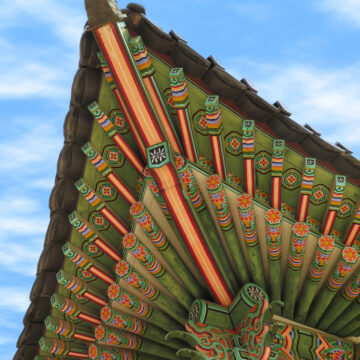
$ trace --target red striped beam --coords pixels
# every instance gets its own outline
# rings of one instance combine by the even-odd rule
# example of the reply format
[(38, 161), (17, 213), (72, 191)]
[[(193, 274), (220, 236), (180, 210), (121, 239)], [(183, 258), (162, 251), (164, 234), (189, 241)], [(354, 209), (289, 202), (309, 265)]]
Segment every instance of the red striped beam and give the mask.
[(188, 159), (197, 163), (198, 157), (193, 136), (191, 129), (191, 121), (188, 109), (189, 100), (186, 82), (184, 73), (182, 68), (173, 68), (170, 72), (170, 81), (172, 94), (173, 106), (177, 113), (182, 140), (185, 150), (186, 155)]
[(84, 285), (83, 281), (80, 279), (62, 269), (62, 270), (58, 271), (56, 275), (57, 282), (78, 296), (83, 297), (99, 305), (103, 306), (108, 305), (106, 301), (92, 291), (88, 290), (86, 285)]
[(50, 302), (52, 307), (62, 312), (72, 318), (84, 320), (85, 321), (97, 325), (101, 323), (101, 319), (97, 318), (93, 314), (89, 314), (87, 308), (87, 312), (84, 312), (81, 304), (77, 303), (70, 299), (61, 295), (57, 294), (53, 294), (50, 298)]
[(60, 356), (61, 358), (65, 358), (71, 357), (75, 358), (88, 359), (89, 357), (87, 349), (76, 349), (76, 345), (65, 341), (54, 338), (41, 337), (39, 341), (39, 347), (41, 351), (50, 354)]
[(208, 96), (205, 102), (206, 116), (207, 126), (207, 130), (210, 137), (211, 144), (216, 172), (224, 181), (226, 179), (226, 175), (225, 162), (223, 151), (222, 124), (222, 118), (220, 105), (218, 96)]
[(86, 143), (81, 149), (95, 167), (105, 178), (111, 182), (119, 193), (130, 205), (137, 201), (135, 196), (132, 192), (127, 186), (113, 171), (111, 167), (101, 156), (90, 143)]
[(114, 282), (114, 279), (110, 276), (106, 270), (101, 269), (99, 265), (93, 265), (93, 259), (90, 260), (89, 257), (69, 242), (67, 242), (62, 246), (62, 250), (65, 256), (67, 257), (79, 267), (86, 271), (88, 271), (95, 276), (106, 283), (110, 284)]
[(316, 158), (305, 158), (304, 171), (303, 171), (301, 187), (300, 192), (300, 198), (298, 204), (298, 213), (297, 217), (299, 222), (305, 222), (307, 218), (309, 203), (313, 185), (314, 181), (314, 176), (316, 164)]
[(48, 316), (44, 321), (45, 326), (47, 330), (52, 332), (64, 338), (69, 339), (76, 339), (91, 343), (95, 341), (94, 337), (86, 334), (90, 334), (90, 332), (82, 330), (78, 330), (76, 325), (72, 322), (62, 319), (51, 316)]
[(243, 125), (243, 137), (242, 142), (243, 150), (243, 154), (245, 173), (245, 189), (248, 194), (253, 197), (255, 194), (255, 188), (254, 165), (255, 140), (255, 124), (254, 120), (244, 120)]
[(182, 149), (174, 127), (170, 119), (171, 119), (161, 95), (160, 91), (153, 75), (155, 71), (150, 58), (140, 36), (138, 36), (129, 40), (129, 46), (138, 69), (148, 94), (154, 106), (156, 112), (160, 120), (162, 127), (171, 147), (174, 152), (182, 154)]
[(78, 190), (86, 200), (110, 222), (115, 228), (119, 232), (124, 235), (129, 232), (127, 228), (119, 218), (107, 207), (105, 203), (100, 200), (100, 199), (90, 187), (85, 183), (83, 179), (79, 179), (75, 184), (75, 185)]
[(137, 130), (133, 120), (117, 87), (115, 83), (109, 67), (103, 55), (99, 51), (97, 54), (101, 67), (104, 73), (106, 79), (109, 84), (111, 89), (121, 108), (125, 115), (128, 125), (129, 123), (130, 130), (137, 144), (143, 158), (146, 159), (146, 152), (145, 147), (141, 138)]
[(273, 208), (279, 210), (281, 209), (281, 181), (283, 169), (285, 141), (283, 140), (275, 139), (273, 143), (272, 162), (272, 169), (271, 173), (272, 177), (272, 200), (271, 198)]
[(346, 176), (336, 175), (335, 178), (335, 182), (332, 193), (330, 201), (325, 219), (322, 231), (323, 235), (328, 235), (331, 233), (337, 214), (339, 208), (343, 197), (344, 190), (346, 183)]
[(347, 246), (352, 246), (357, 237), (359, 233), (360, 229), (360, 206), (358, 203), (357, 206), (355, 214), (353, 215), (353, 219), (352, 221), (345, 240), (345, 245)]
[(88, 106), (88, 110), (91, 112), (95, 119), (111, 139), (113, 140), (129, 161), (138, 172), (141, 175), (144, 168), (144, 164), (138, 157), (117, 130), (112, 122), (108, 118), (105, 113), (101, 110), (98, 104), (94, 101)]
[[(159, 128), (157, 119), (150, 106), (140, 79), (126, 44), (124, 37), (127, 31), (123, 23), (105, 25), (93, 31), (106, 58), (115, 80), (130, 110), (134, 120), (147, 147), (147, 157), (163, 196), (173, 217), (208, 284), (217, 300), (224, 305), (229, 305), (232, 300), (230, 293), (219, 273), (208, 251), (203, 237), (195, 221), (189, 206), (184, 197), (181, 185), (173, 165), (169, 163), (169, 150), (164, 136)], [(164, 164), (164, 153), (167, 160)]]
[(121, 258), (118, 252), (114, 249), (112, 245), (109, 245), (108, 241), (103, 240), (100, 236), (98, 232), (90, 226), (90, 224), (75, 211), (68, 216), (69, 220), (72, 225), (89, 243), (93, 243), (103, 251), (107, 255), (114, 261), (116, 262), (120, 261)]

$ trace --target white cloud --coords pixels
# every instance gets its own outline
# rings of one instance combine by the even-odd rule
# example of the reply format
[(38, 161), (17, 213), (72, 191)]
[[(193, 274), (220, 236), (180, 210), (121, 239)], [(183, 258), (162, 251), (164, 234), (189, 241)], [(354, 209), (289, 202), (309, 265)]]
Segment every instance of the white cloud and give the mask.
[[(360, 76), (360, 67), (358, 63), (341, 68), (322, 68), (309, 64), (267, 64), (245, 61), (241, 59), (233, 59), (228, 62), (227, 70), (239, 78), (246, 76), (256, 87), (261, 97), (273, 104), (278, 99), (292, 114), (292, 118), (302, 125), (306, 122), (323, 135), (323, 138), (332, 143), (338, 141), (355, 152), (355, 156), (360, 156), (360, 148), (358, 138), (360, 131), (360, 84), (358, 80)], [(240, 74), (238, 69), (242, 69)]]
[(3, 308), (8, 308), (13, 311), (20, 312), (25, 312), (30, 304), (29, 295), (29, 289), (27, 288), (11, 286), (2, 286), (0, 289), (0, 308), (5, 309)]
[(269, 4), (261, 3), (263, 4), (253, 2), (253, 1), (249, 2), (245, 2), (241, 2), (235, 3), (230, 6), (233, 10), (237, 12), (240, 16), (250, 18), (253, 20), (261, 22), (267, 19), (271, 16), (273, 15), (273, 9), (274, 7)]
[(322, 0), (320, 3), (319, 9), (332, 13), (337, 20), (341, 20), (342, 22), (346, 22), (351, 21), (355, 26), (360, 26), (360, 0)]

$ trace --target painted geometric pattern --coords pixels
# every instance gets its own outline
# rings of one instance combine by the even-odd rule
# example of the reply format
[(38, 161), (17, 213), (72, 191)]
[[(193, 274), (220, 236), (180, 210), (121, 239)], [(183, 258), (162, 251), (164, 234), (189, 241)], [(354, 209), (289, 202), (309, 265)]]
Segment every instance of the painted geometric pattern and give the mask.
[(293, 190), (299, 187), (301, 182), (301, 173), (297, 170), (292, 168), (285, 171), (282, 177), (282, 184), (285, 188), (289, 190)]
[(102, 181), (97, 184), (96, 189), (97, 194), (101, 197), (102, 200), (107, 201), (111, 201), (115, 200), (117, 196), (117, 192), (114, 186), (108, 181)]
[(271, 171), (272, 159), (272, 158), (271, 154), (266, 151), (262, 151), (258, 153), (255, 158), (255, 165), (256, 171), (261, 172), (259, 173), (265, 174)]
[(204, 110), (198, 110), (193, 116), (193, 125), (195, 130), (199, 133), (203, 135), (208, 135), (208, 129), (206, 117), (206, 114)]
[(124, 165), (125, 159), (124, 155), (122, 153), (117, 147), (113, 145), (108, 145), (110, 146), (105, 146), (103, 152), (103, 156), (108, 163), (111, 167), (121, 167)]
[(101, 249), (93, 243), (89, 242), (90, 241), (85, 241), (83, 244), (83, 249), (86, 254), (92, 257), (98, 257), (102, 255), (103, 253)]
[(90, 223), (92, 224), (95, 229), (102, 231), (107, 230), (109, 227), (109, 221), (100, 213), (96, 211), (90, 214), (89, 219)]
[(347, 199), (343, 199), (339, 208), (337, 216), (343, 219), (348, 217), (352, 214), (355, 207), (355, 203), (350, 199), (346, 198)]
[(89, 271), (82, 268), (79, 268), (78, 271), (78, 275), (81, 280), (87, 281), (87, 282), (96, 280), (96, 276), (94, 275)]
[(174, 108), (174, 103), (171, 89), (170, 88), (166, 88), (163, 92), (163, 94), (165, 98), (165, 102), (170, 113), (172, 114), (176, 114), (176, 110)]
[(112, 110), (109, 117), (111, 121), (114, 125), (117, 130), (122, 134), (126, 134), (129, 130), (128, 124), (122, 111), (120, 110), (114, 109), (116, 110)]
[(242, 152), (242, 135), (235, 131), (233, 131), (231, 132), (225, 136), (225, 147), (226, 151), (235, 156), (240, 155)]
[(319, 184), (315, 186), (314, 185), (310, 199), (311, 203), (315, 205), (320, 205), (326, 202), (329, 196), (329, 188), (322, 184)]

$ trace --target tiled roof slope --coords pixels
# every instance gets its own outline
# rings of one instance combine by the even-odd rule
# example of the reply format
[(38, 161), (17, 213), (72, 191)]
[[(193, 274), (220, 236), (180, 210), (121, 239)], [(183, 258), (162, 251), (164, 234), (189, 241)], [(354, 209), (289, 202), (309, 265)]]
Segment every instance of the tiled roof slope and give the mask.
[[(36, 278), (30, 294), (31, 303), (24, 317), (24, 328), (17, 342), (18, 349), (13, 360), (22, 360), (33, 359), (36, 354), (38, 341), (44, 330), (43, 320), (51, 313), (49, 298), (54, 292), (57, 285), (55, 274), (62, 266), (64, 255), (60, 248), (69, 238), (72, 229), (67, 216), (77, 207), (78, 193), (73, 184), (83, 174), (85, 159), (80, 147), (90, 140), (92, 118), (86, 106), (98, 98), (102, 76), (96, 55), (98, 48), (91, 32), (85, 31), (80, 42), (80, 55), (79, 68), (75, 76), (72, 88), (70, 106), (64, 125), (64, 146), (59, 156), (55, 184), (49, 200), (50, 214), (50, 223), (45, 237), (44, 248), (39, 260)], [(262, 124), (266, 130), (285, 140), (297, 149), (301, 148), (303, 152), (324, 162), (331, 168), (359, 182), (360, 174), (360, 161), (346, 152), (331, 145), (292, 120), (289, 113), (277, 101), (273, 106), (257, 95), (257, 91), (244, 79), (239, 81), (225, 71), (211, 56), (207, 60), (197, 53), (172, 31), (168, 34), (157, 27), (145, 16), (145, 9), (141, 5), (130, 3), (123, 12), (127, 14), (126, 22), (129, 29), (141, 35), (146, 45), (169, 62), (173, 62), (176, 66), (183, 67), (186, 74), (206, 89), (221, 96), (222, 100), (239, 112), (252, 119), (256, 120), (258, 125)]]
[(15, 360), (33, 359), (36, 354), (38, 341), (42, 335), (44, 328), (44, 319), (49, 315), (51, 308), (49, 298), (54, 293), (57, 283), (55, 276), (57, 271), (61, 269), (64, 257), (61, 247), (69, 238), (71, 231), (71, 226), (68, 220), (68, 216), (76, 207), (79, 194), (74, 187), (74, 181), (81, 177), (86, 160), (80, 147), (90, 140), (93, 120), (86, 106), (93, 101), (98, 99), (102, 76), (102, 72), (97, 67), (98, 61), (96, 55), (98, 49), (91, 32), (84, 31), (80, 44), (80, 55), (79, 68), (75, 75), (72, 87), (70, 105), (64, 124), (64, 146), (59, 156), (55, 184), (49, 199), (50, 221), (44, 243), (44, 248), (39, 260), (36, 277), (30, 295), (31, 303), (24, 317), (24, 328), (17, 342), (18, 351), (15, 355)]
[(172, 31), (168, 34), (159, 28), (146, 17), (144, 7), (130, 2), (124, 11), (127, 15), (126, 23), (128, 28), (141, 35), (144, 42), (149, 48), (154, 50), (160, 55), (173, 62), (176, 66), (184, 68), (184, 72), (199, 84), (220, 96), (222, 100), (250, 119), (255, 119), (258, 125), (273, 133), (278, 137), (286, 140), (288, 144), (298, 150), (300, 145), (303, 152), (311, 157), (316, 157), (333, 170), (341, 174), (346, 175), (359, 184), (360, 178), (360, 161), (354, 157), (346, 150), (340, 149), (328, 143), (319, 137), (316, 132), (308, 130), (290, 118), (290, 114), (278, 101), (271, 105), (258, 95), (256, 90), (244, 79), (238, 80), (224, 70), (211, 56), (206, 59), (191, 48)]

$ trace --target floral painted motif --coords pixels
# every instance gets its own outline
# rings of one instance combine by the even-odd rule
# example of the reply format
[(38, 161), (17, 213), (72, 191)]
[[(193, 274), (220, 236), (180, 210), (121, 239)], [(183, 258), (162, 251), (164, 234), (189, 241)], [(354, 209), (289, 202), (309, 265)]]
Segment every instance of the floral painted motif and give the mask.
[(249, 208), (252, 207), (252, 203), (251, 196), (245, 193), (244, 193), (240, 195), (237, 200), (237, 207), (244, 210)]
[(280, 223), (282, 219), (281, 213), (277, 209), (273, 209), (273, 208), (266, 212), (265, 219), (269, 224), (275, 225)]
[(309, 225), (311, 229), (316, 231), (317, 232), (321, 232), (321, 223), (315, 219), (310, 217), (309, 215), (306, 220), (306, 223)]
[(121, 110), (115, 109), (113, 110), (112, 110), (109, 117), (115, 128), (117, 129), (119, 133), (124, 134), (128, 133), (129, 129), (129, 127), (126, 119), (125, 116)]
[(256, 189), (255, 194), (255, 199), (261, 203), (265, 205), (269, 205), (270, 203), (270, 198), (268, 194), (263, 191), (259, 190), (261, 189)]
[(349, 217), (353, 212), (355, 207), (355, 203), (350, 199), (346, 198), (347, 199), (343, 199), (338, 210), (338, 214), (337, 215), (338, 217), (343, 219)]
[(214, 169), (214, 165), (213, 161), (210, 160), (205, 158), (205, 156), (201, 155), (200, 155), (198, 159), (199, 165), (202, 169), (212, 174), (215, 172)]
[(120, 290), (119, 287), (116, 283), (112, 283), (108, 288), (107, 294), (110, 299), (117, 299), (120, 294)]
[(113, 185), (108, 181), (102, 181), (97, 184), (96, 189), (97, 194), (99, 195), (102, 200), (107, 201), (113, 201), (116, 199), (117, 195), (117, 191)]
[(174, 103), (171, 89), (169, 88), (168, 88), (164, 90), (163, 93), (165, 100), (168, 109), (171, 114), (176, 114), (176, 111), (174, 107)]
[(312, 264), (309, 269), (308, 277), (311, 281), (318, 282), (321, 278), (327, 266), (329, 259), (334, 248), (334, 239), (330, 236), (324, 235), (319, 238), (315, 252)]
[(104, 326), (100, 325), (96, 327), (95, 330), (94, 334), (96, 339), (98, 340), (102, 340), (105, 336), (105, 330)]
[(317, 185), (312, 188), (312, 192), (310, 198), (311, 203), (315, 205), (320, 205), (324, 203), (328, 200), (329, 194), (329, 188), (324, 185), (320, 184)]
[(242, 152), (242, 135), (235, 131), (233, 131), (231, 132), (225, 136), (225, 147), (226, 151), (235, 156), (240, 155)]
[(242, 184), (241, 178), (237, 176), (230, 172), (228, 172), (227, 175), (227, 181), (233, 186), (238, 189), (241, 189), (241, 182)]
[(301, 174), (298, 170), (294, 169), (289, 169), (285, 171), (282, 176), (282, 184), (285, 188), (289, 190), (293, 190), (299, 187), (301, 183), (301, 179), (302, 175)]
[(185, 158), (179, 155), (175, 155), (175, 164), (176, 170), (179, 176), (182, 183), (184, 189), (187, 193), (191, 202), (195, 209), (199, 212), (203, 210), (206, 206), (205, 201), (201, 192), (198, 184)]
[(262, 151), (258, 153), (255, 158), (255, 167), (256, 171), (261, 173), (264, 174), (265, 174), (271, 171), (272, 162), (272, 158), (271, 154), (266, 151)]
[(220, 176), (216, 174), (217, 175), (210, 175), (206, 181), (207, 189), (212, 205), (219, 223), (221, 227), (224, 231), (230, 230), (233, 226), (233, 222), (228, 201), (226, 196)]
[(109, 221), (99, 212), (95, 211), (96, 212), (92, 212), (89, 217), (89, 221), (94, 227), (96, 229), (100, 231), (104, 231), (108, 229), (110, 225)]
[(194, 129), (199, 133), (203, 135), (208, 135), (208, 129), (205, 111), (203, 110), (198, 110), (193, 116), (192, 118)]
[(82, 268), (79, 268), (78, 271), (78, 275), (80, 279), (88, 282), (96, 280), (96, 276), (95, 276), (89, 271)]
[(112, 312), (111, 308), (109, 306), (106, 306), (102, 307), (102, 308), (100, 312), (100, 316), (102, 320), (102, 321), (106, 322), (107, 321), (111, 318)]
[(90, 358), (90, 359), (94, 360), (98, 358), (99, 353), (97, 345), (93, 344), (92, 343), (89, 347), (88, 353)]
[(308, 225), (303, 222), (298, 222), (293, 225), (292, 230), (289, 247), (288, 260), (288, 264), (289, 268), (295, 271), (301, 270), (303, 263), (309, 229)]
[(104, 147), (103, 152), (103, 156), (107, 162), (111, 167), (121, 167), (123, 166), (125, 161), (125, 157), (118, 147), (114, 145), (109, 145)]
[(122, 260), (119, 262), (118, 262), (115, 268), (116, 274), (120, 276), (121, 277), (125, 276), (129, 273), (129, 269), (130, 269), (129, 265), (126, 261)]
[(294, 219), (296, 216), (296, 212), (294, 208), (293, 208), (289, 205), (282, 202), (281, 205), (281, 211), (284, 216), (289, 218)]
[(102, 255), (103, 253), (101, 249), (92, 242), (86, 241), (83, 244), (83, 249), (86, 254), (92, 257), (98, 257)]

